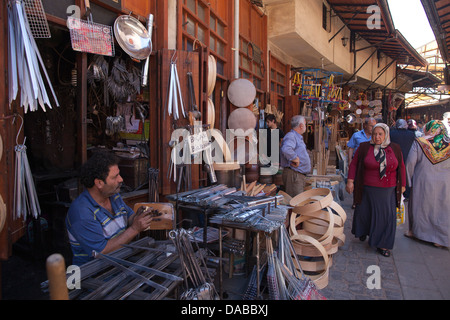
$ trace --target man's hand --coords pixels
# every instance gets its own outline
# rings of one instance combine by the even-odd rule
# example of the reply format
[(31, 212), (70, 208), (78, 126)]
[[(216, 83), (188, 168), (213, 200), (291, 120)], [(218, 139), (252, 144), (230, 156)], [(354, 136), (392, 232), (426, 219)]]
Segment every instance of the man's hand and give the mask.
[(125, 230), (124, 232), (113, 238), (108, 241), (104, 249), (101, 253), (106, 254), (114, 251), (120, 248), (123, 244), (127, 244), (135, 238), (139, 233), (144, 231), (148, 229), (153, 218), (151, 214), (152, 209), (144, 206), (138, 209), (135, 214), (130, 217), (128, 222), (130, 227)]
[(152, 209), (153, 208), (147, 208), (143, 206), (138, 209), (134, 216), (131, 226), (135, 231), (139, 233), (149, 228), (153, 217), (149, 214)]
[(347, 183), (346, 187), (346, 191), (350, 194), (352, 194), (354, 190), (354, 181), (352, 180), (348, 180)]
[(298, 157), (296, 158), (293, 160), (292, 160), (290, 164), (291, 166), (296, 168), (299, 167), (300, 163), (300, 159)]

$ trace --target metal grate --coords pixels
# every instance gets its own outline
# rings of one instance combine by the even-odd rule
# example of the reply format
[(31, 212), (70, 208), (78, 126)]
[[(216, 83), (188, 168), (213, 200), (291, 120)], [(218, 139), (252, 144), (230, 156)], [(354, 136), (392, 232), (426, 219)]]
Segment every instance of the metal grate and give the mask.
[(29, 26), (33, 36), (35, 39), (40, 38), (51, 38), (51, 35), (49, 27), (41, 0), (22, 0), (23, 4), (26, 14)]
[(95, 23), (91, 21), (87, 21), (73, 18), (68, 18), (68, 22), (73, 50), (108, 56), (115, 56), (115, 51), (112, 33), (112, 27), (105, 25)]

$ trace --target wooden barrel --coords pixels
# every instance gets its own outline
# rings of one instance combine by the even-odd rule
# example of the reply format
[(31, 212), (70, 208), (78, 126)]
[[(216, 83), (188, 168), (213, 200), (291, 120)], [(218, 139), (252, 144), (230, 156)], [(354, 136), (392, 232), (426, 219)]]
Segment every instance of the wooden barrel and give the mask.
[(258, 155), (257, 146), (252, 140), (247, 137), (234, 137), (228, 144), (228, 145), (233, 161), (243, 164), (251, 163), (253, 164), (258, 161)]
[(271, 175), (262, 175), (260, 172), (259, 181), (261, 184), (265, 184), (268, 185), (273, 184), (273, 177), (275, 176)]
[(214, 168), (218, 184), (223, 184), (229, 187), (235, 187), (239, 189), (241, 185), (241, 178), (240, 167), (239, 163), (214, 163)]
[(245, 165), (245, 169), (246, 183), (252, 183), (250, 182), (258, 181), (260, 176), (259, 171), (259, 166), (258, 164), (254, 164), (248, 163)]

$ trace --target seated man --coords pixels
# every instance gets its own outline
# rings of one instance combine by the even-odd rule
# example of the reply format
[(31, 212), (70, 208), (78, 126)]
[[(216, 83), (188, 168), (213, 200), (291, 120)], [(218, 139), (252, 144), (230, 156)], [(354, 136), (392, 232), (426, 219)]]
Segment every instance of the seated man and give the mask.
[(122, 244), (127, 244), (136, 236), (150, 226), (151, 217), (141, 210), (135, 214), (131, 208), (126, 205), (118, 193), (123, 181), (119, 171), (118, 158), (111, 153), (99, 152), (93, 155), (82, 167), (80, 171), (80, 181), (87, 188), (72, 204), (67, 214), (66, 225), (73, 254), (72, 264), (81, 265), (91, 260), (93, 250), (105, 254), (120, 248)]

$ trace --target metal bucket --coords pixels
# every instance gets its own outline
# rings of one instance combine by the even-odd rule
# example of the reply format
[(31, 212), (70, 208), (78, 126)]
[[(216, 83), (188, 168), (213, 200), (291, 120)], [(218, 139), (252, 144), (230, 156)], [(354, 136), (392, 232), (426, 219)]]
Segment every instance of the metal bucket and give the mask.
[(229, 187), (234, 187), (238, 189), (241, 187), (241, 181), (242, 179), (240, 171), (240, 165), (237, 163), (224, 163), (222, 164), (214, 163), (214, 168), (218, 184), (223, 184)]

